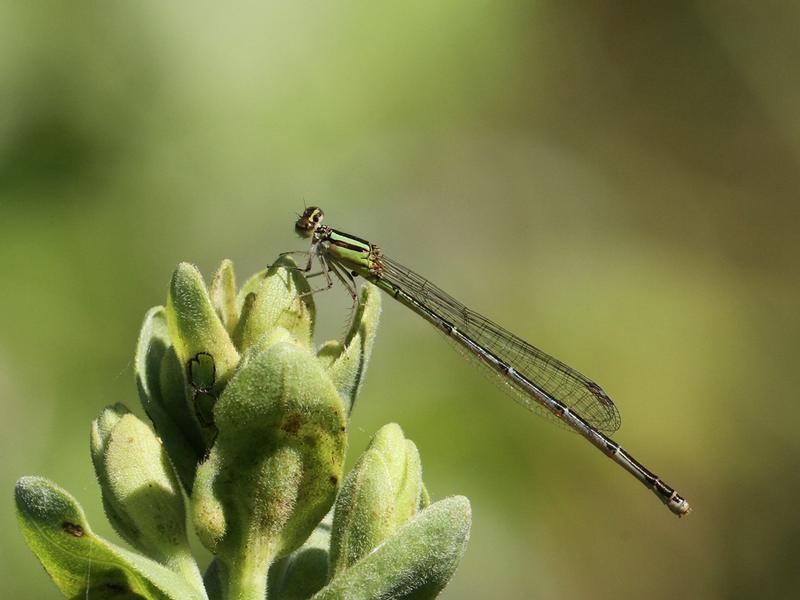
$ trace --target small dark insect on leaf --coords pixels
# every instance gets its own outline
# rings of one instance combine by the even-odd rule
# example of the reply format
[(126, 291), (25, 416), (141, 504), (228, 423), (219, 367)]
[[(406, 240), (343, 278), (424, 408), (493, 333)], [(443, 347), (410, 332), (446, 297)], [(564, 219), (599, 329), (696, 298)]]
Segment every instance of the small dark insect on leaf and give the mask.
[(84, 530), (80, 525), (66, 521), (62, 523), (62, 530), (67, 533), (75, 537), (82, 537), (84, 534)]

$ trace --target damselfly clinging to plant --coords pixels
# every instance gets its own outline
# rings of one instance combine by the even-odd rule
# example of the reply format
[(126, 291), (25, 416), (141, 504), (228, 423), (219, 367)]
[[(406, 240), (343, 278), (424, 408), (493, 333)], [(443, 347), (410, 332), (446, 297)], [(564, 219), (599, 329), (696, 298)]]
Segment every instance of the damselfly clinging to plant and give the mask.
[(620, 427), (620, 416), (613, 402), (596, 383), (468, 308), (422, 277), (384, 255), (377, 245), (322, 224), (323, 212), (319, 207), (308, 207), (296, 222), (295, 230), (303, 237), (312, 239), (306, 272), (310, 271), (314, 261), (318, 259), (329, 289), (332, 285), (332, 272), (357, 299), (354, 278), (360, 275), (412, 310), (443, 332), (503, 383), (503, 387), (523, 406), (532, 412), (556, 419), (578, 433), (649, 488), (675, 515), (682, 516), (690, 511), (689, 503), (675, 491), (602, 432), (612, 433)]

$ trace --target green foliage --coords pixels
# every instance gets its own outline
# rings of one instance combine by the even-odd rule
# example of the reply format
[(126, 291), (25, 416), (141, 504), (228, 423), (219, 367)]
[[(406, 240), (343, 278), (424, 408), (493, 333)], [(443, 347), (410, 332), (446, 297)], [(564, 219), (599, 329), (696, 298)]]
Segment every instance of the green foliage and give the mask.
[(18, 481), (15, 494), (19, 524), (26, 541), (66, 598), (126, 598), (141, 597), (150, 599), (203, 598), (205, 594), (194, 589), (183, 577), (155, 561), (142, 555), (123, 549), (93, 534), (78, 502), (65, 491), (46, 479), (39, 477), (24, 477)]
[(455, 496), (438, 501), (420, 512), (418, 516), (399, 529), (383, 543), (335, 578), (315, 596), (315, 600), (342, 598), (432, 598), (443, 588), (454, 572), (465, 550), (471, 523), (469, 500), (462, 496)]
[(370, 445), (346, 480), (338, 497), (334, 519), (331, 546), (331, 571), (335, 576), (347, 569), (383, 542), (401, 526), (416, 515), (419, 509), (422, 491), (422, 471), (418, 452), (414, 443), (405, 439), (399, 426), (392, 424), (383, 427), (374, 437)]
[[(458, 496), (431, 504), (423, 484), (419, 452), (395, 424), (383, 426), (342, 484), (348, 418), (366, 371), (380, 312), (380, 294), (367, 285), (345, 342), (327, 342), (317, 353), (313, 346), (314, 305), (307, 282), (287, 258), (249, 279), (237, 293), (232, 263), (224, 261), (207, 289), (196, 267), (179, 264), (170, 284), (166, 307), (156, 307), (147, 312), (136, 349), (135, 370), (140, 399), (156, 433), (120, 404), (105, 408), (91, 426), (91, 453), (109, 522), (135, 552), (117, 547), (93, 534), (77, 501), (48, 480), (32, 476), (19, 480), (16, 492), (18, 519), (26, 541), (66, 597), (203, 599), (300, 598), (426, 598), (435, 596), (447, 583), (465, 549), (470, 527), (469, 501)], [(202, 577), (187, 539), (187, 512), (201, 541), (216, 556)]]

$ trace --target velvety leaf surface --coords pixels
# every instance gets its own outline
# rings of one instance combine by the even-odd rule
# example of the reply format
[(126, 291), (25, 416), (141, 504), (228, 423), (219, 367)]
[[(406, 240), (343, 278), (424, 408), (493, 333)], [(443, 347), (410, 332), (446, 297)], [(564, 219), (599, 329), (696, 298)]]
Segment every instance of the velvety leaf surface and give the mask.
[(345, 339), (344, 345), (337, 341), (325, 343), (318, 353), (320, 359), (327, 368), (329, 376), (343, 397), (348, 415), (352, 409), (365, 376), (379, 321), (381, 310), (381, 296), (379, 290), (371, 285), (367, 285), (362, 294), (361, 301), (349, 332)]
[(243, 351), (260, 343), (264, 336), (277, 327), (286, 328), (302, 345), (311, 346), (315, 310), (312, 295), (306, 293), (311, 290), (304, 277), (296, 269), (293, 261), (287, 257), (283, 257), (267, 271), (265, 277), (247, 284), (253, 288), (242, 298), (242, 315), (233, 336), (236, 346)]
[(433, 598), (447, 584), (465, 550), (469, 535), (471, 520), (469, 502), (465, 497), (456, 496), (433, 503), (389, 538), (379, 547), (333, 579), (327, 586), (314, 596), (314, 600), (327, 600), (345, 598), (353, 600), (415, 598)]
[(213, 278), (209, 290), (209, 294), (213, 305), (222, 323), (229, 334), (232, 334), (237, 324), (239, 316), (239, 308), (237, 302), (237, 294), (233, 264), (229, 259), (224, 259)]
[(162, 440), (185, 490), (191, 493), (196, 467), (204, 452), (201, 433), (188, 414), (183, 375), (168, 332), (165, 309), (161, 307), (154, 307), (147, 312), (141, 330), (135, 354), (134, 366), (140, 402)]
[(201, 352), (206, 352), (213, 356), (216, 363), (217, 377), (220, 383), (225, 382), (232, 374), (239, 360), (239, 355), (213, 306), (202, 277), (196, 267), (187, 263), (181, 263), (173, 274), (167, 301), (166, 314), (170, 337), (181, 365), (186, 365), (189, 360)]
[(18, 481), (15, 491), (18, 520), (25, 539), (62, 593), (69, 598), (97, 597), (104, 598), (191, 599), (205, 599), (205, 595), (193, 589), (175, 573), (149, 559), (114, 545), (98, 537), (91, 531), (81, 508), (72, 496), (48, 480), (38, 477), (24, 477)]

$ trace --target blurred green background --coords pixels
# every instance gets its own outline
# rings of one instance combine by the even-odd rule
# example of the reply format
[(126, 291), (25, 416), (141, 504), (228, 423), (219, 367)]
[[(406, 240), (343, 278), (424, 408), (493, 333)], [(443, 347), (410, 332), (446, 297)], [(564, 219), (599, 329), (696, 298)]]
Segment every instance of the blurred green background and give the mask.
[[(241, 281), (285, 250), (304, 249), (291, 227), (304, 203), (323, 206), (329, 224), (367, 238), (468, 304), (599, 381), (619, 404), (624, 424), (616, 439), (688, 498), (696, 512), (680, 522), (630, 477), (577, 437), (528, 415), (465, 362), (427, 324), (388, 297), (369, 375), (353, 417), (350, 461), (380, 425), (396, 420), (421, 449), (427, 483), (435, 498), (460, 492), (471, 498), (475, 519), (469, 550), (444, 598), (785, 598), (797, 592), (800, 543), (797, 339), (800, 241), (799, 7), (792, 3), (602, 3), (442, 1), (437, 2), (241, 3), (234, 11), (211, 2), (65, 3), (3, 3), (0, 9), (0, 360), (2, 527), (0, 581), (6, 598), (55, 598), (59, 596), (18, 533), (11, 501), (13, 482), (25, 473), (49, 476), (78, 496), (96, 529), (116, 540), (104, 518), (88, 452), (89, 423), (105, 404), (121, 401), (140, 412), (130, 362), (144, 310), (163, 301), (171, 272), (179, 260), (195, 261), (209, 278), (222, 258), (233, 258)], [(342, 291), (321, 296), (321, 339), (341, 334), (348, 320), (348, 299)]]

